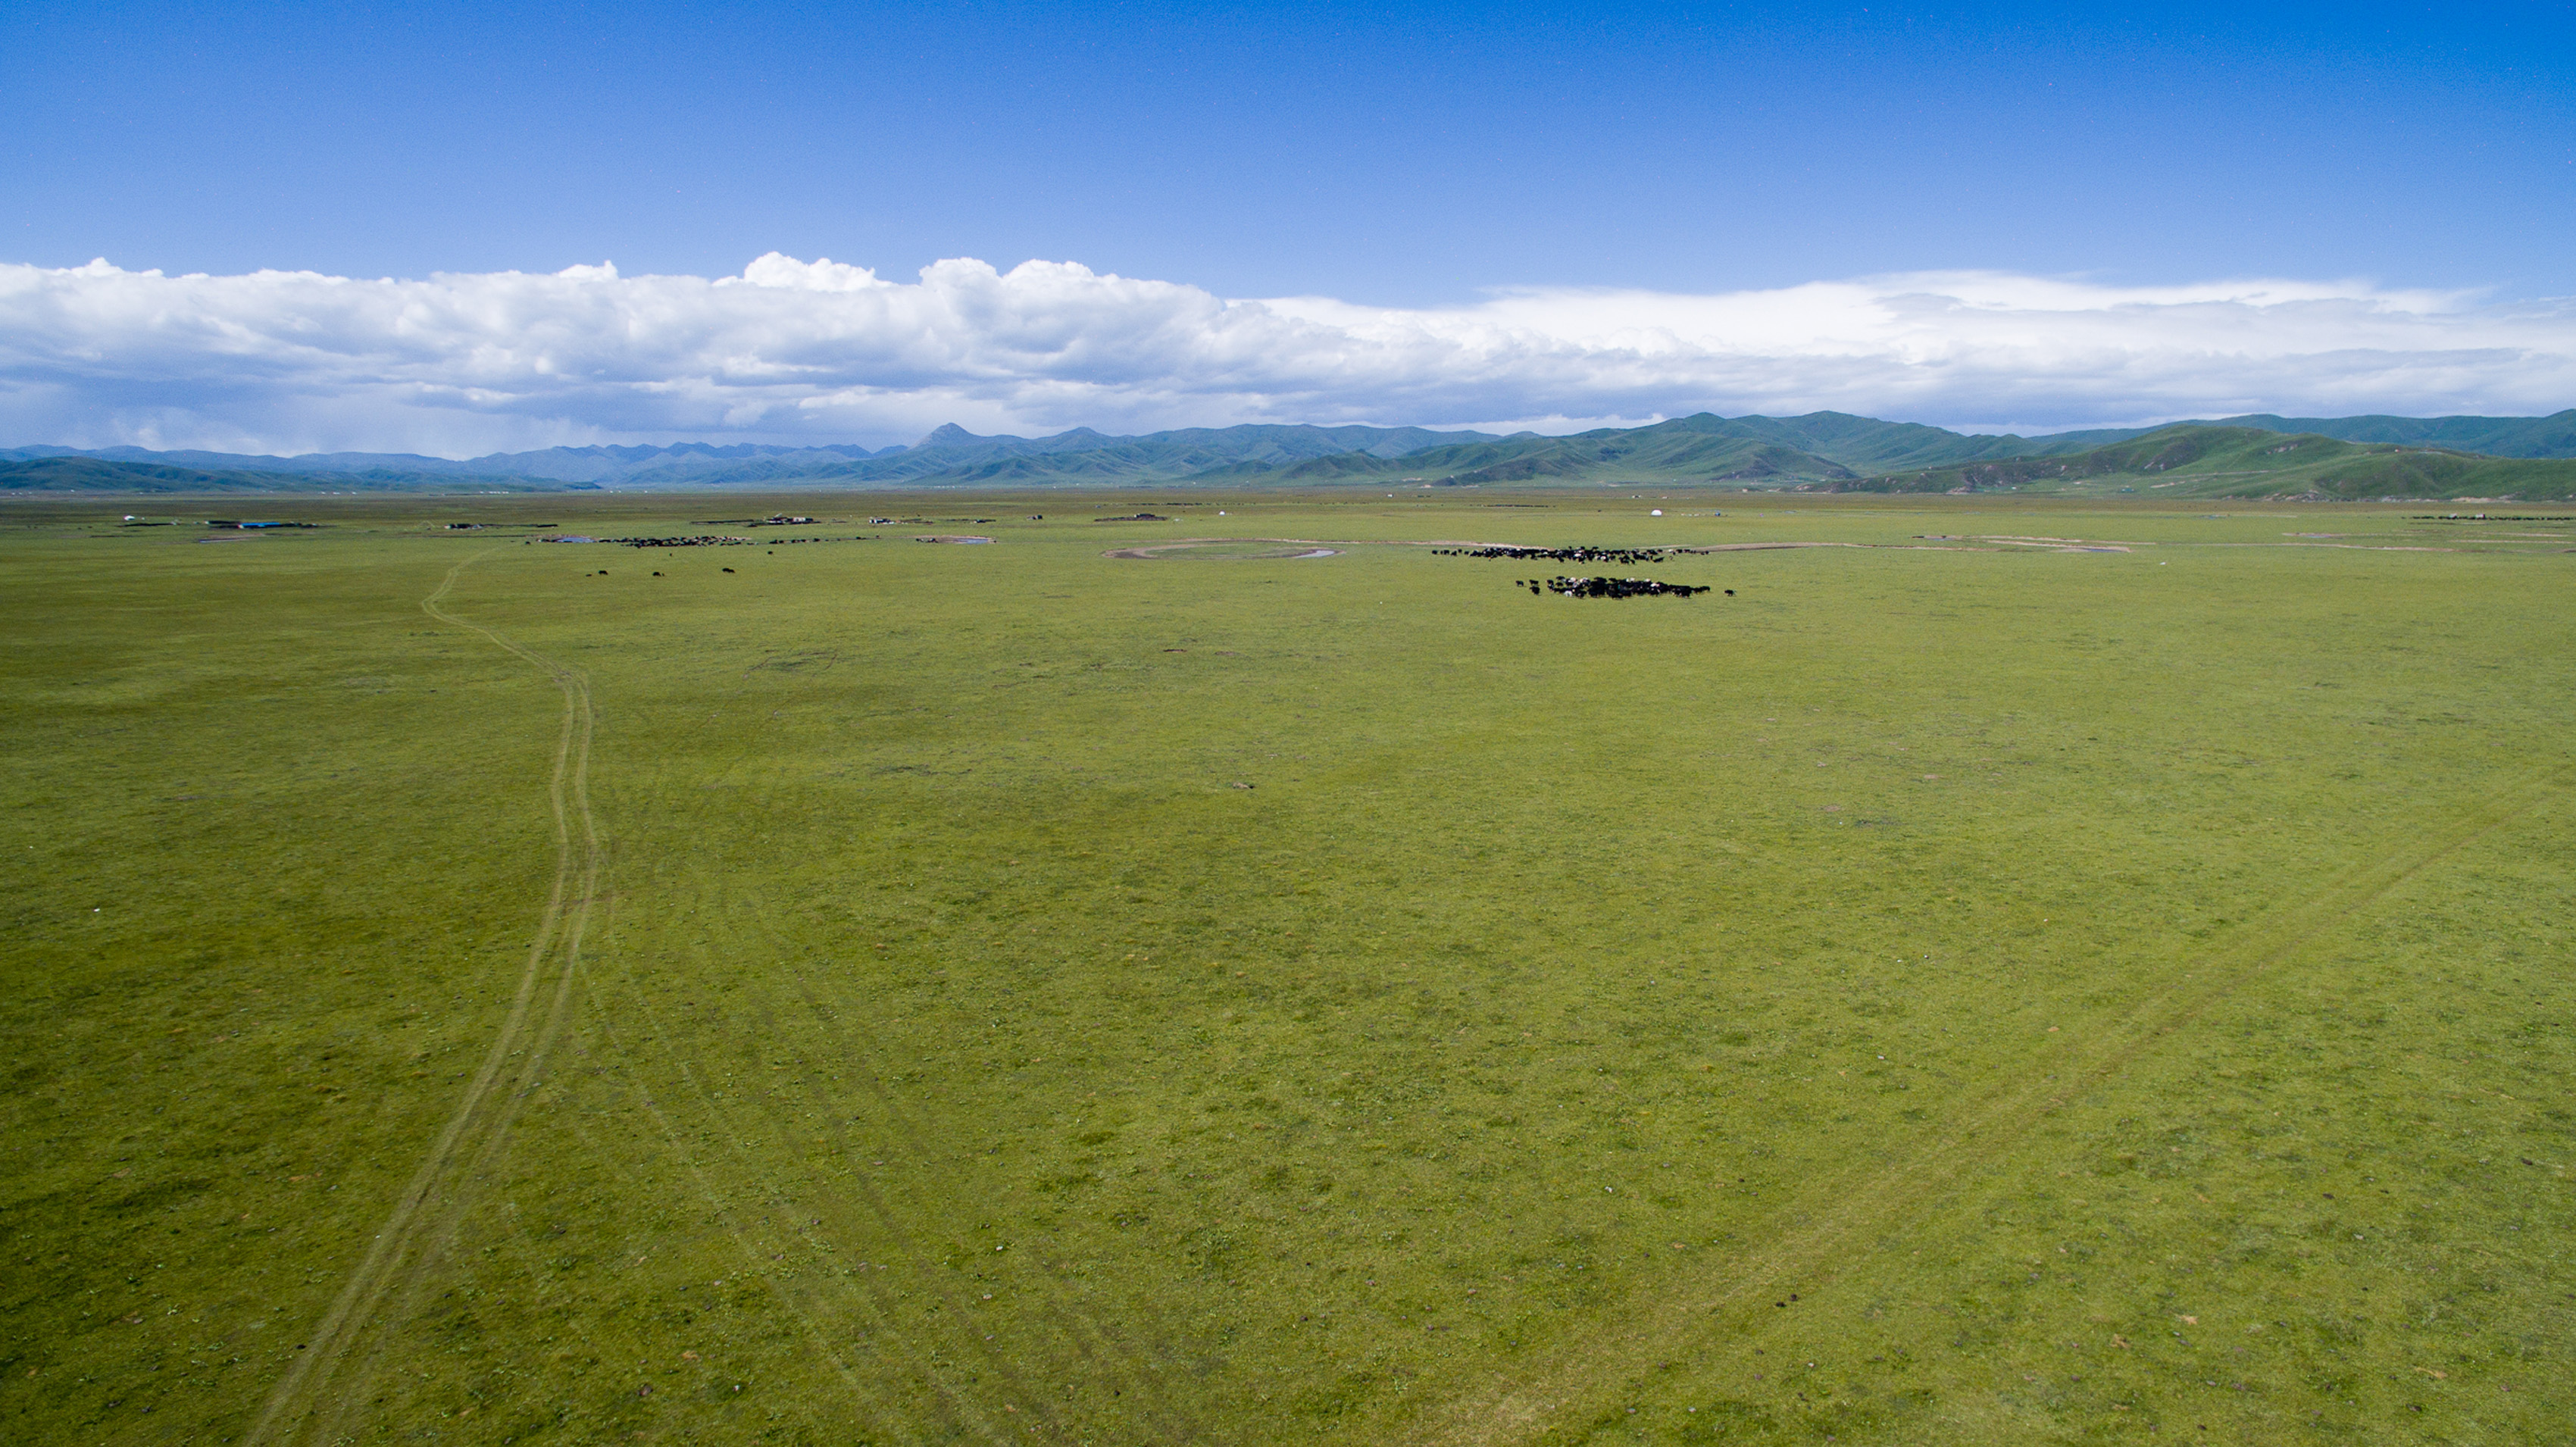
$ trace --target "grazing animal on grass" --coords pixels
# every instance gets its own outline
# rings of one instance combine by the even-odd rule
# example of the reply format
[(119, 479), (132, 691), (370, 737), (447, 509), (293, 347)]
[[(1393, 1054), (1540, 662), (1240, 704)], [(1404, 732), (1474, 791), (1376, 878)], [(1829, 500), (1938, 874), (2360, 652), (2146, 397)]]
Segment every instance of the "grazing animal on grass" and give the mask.
[(1556, 548), (1504, 545), (1470, 549), (1456, 548), (1432, 550), (1433, 555), (1488, 559), (1569, 561), (1631, 564), (1656, 562), (1673, 549), (1661, 547), (1612, 547), (1574, 546)]
[(1648, 579), (1560, 576), (1547, 580), (1545, 588), (1562, 596), (1572, 597), (1621, 599), (1644, 596), (1666, 596), (1687, 598), (1711, 589), (1705, 586), (1674, 584)]

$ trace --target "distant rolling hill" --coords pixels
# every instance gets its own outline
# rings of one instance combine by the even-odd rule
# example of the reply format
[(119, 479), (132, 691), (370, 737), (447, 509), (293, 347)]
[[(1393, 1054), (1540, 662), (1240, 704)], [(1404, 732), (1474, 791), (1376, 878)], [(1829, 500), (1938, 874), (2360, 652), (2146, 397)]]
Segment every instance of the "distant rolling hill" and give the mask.
[(2330, 419), (2281, 417), (2264, 414), (2222, 419), (2211, 425), (2252, 427), (2283, 433), (2311, 433), (2349, 442), (2401, 444), (2512, 458), (2576, 458), (2576, 408), (2545, 417), (2525, 418), (2450, 416), (2426, 419), (2376, 415)]
[(749, 488), (796, 489), (1088, 485), (1412, 485), (1509, 487), (1583, 484), (1891, 492), (2115, 490), (2127, 484), (2168, 496), (2563, 497), (2576, 462), (2576, 409), (2542, 418), (2246, 418), (2027, 437), (1978, 435), (1829, 411), (1785, 418), (1695, 416), (1561, 436), (1353, 426), (1251, 425), (1113, 437), (1084, 427), (1047, 437), (981, 436), (945, 425), (908, 447), (683, 444), (549, 449), (459, 461), (404, 454), (318, 454), (291, 458), (40, 447), (0, 450), (0, 492), (262, 492)]
[(1813, 453), (1748, 435), (1725, 420), (1701, 415), (1632, 429), (1603, 429), (1559, 437), (1529, 435), (1431, 448), (1391, 459), (1323, 458), (1281, 470), (1276, 479), (1286, 482), (1400, 478), (1464, 485), (1629, 479), (1707, 483), (1768, 484), (1853, 477), (1852, 469)]
[(614, 483), (640, 471), (655, 471), (674, 476), (713, 472), (785, 459), (798, 468), (824, 467), (904, 449), (898, 447), (873, 451), (863, 447), (684, 443), (673, 445), (563, 447), (458, 460), (414, 454), (320, 453), (288, 457), (196, 451), (157, 452), (131, 446), (84, 450), (56, 447), (0, 448), (0, 462), (72, 455), (107, 461), (194, 468), (211, 472), (239, 471), (300, 476), (358, 476), (382, 478), (508, 479), (521, 482)]
[[(1256, 472), (1341, 453), (1386, 458), (1434, 445), (1497, 440), (1489, 433), (1402, 428), (1248, 425), (1221, 429), (1184, 429), (1135, 437), (1110, 436), (1083, 427), (1049, 437), (978, 436), (951, 425), (938, 428), (914, 445), (883, 448), (686, 443), (668, 445), (563, 447), (458, 460), (403, 454), (336, 453), (283, 457), (200, 452), (151, 452), (130, 446), (86, 451), (55, 446), (0, 449), (0, 463), (67, 457), (224, 473), (241, 472), (298, 477), (366, 478), (382, 482), (435, 479), (452, 486), (499, 478), (519, 484), (551, 482), (648, 489), (743, 485), (833, 485), (971, 481), (982, 475), (1041, 481), (1159, 481), (1249, 465)], [(1040, 459), (1025, 466), (996, 469), (1015, 459)]]
[(1875, 492), (2099, 492), (2106, 489), (2176, 497), (2297, 497), (2338, 500), (2477, 497), (2537, 500), (2576, 497), (2576, 459), (2499, 457), (2391, 443), (2355, 443), (2312, 433), (2285, 433), (2252, 427), (2181, 424), (2069, 455), (1984, 461), (1832, 483), (1833, 490)]
[(384, 470), (305, 474), (180, 466), (75, 455), (58, 455), (0, 462), (0, 495), (42, 493), (213, 495), (218, 494), (304, 494), (370, 492), (550, 491), (589, 486), (515, 478), (399, 473)]

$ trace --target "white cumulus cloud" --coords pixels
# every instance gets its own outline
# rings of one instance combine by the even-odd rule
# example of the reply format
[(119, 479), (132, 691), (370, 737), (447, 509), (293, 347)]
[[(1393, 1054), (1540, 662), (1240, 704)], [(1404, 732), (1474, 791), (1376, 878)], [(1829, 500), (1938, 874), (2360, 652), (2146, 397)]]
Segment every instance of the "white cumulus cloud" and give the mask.
[(2264, 411), (2301, 415), (2549, 412), (2576, 403), (2576, 303), (2489, 304), (2471, 295), (2280, 279), (2137, 288), (1977, 271), (1891, 275), (1713, 295), (1530, 287), (1447, 308), (1373, 308), (1326, 298), (1225, 299), (1192, 286), (1096, 273), (1075, 263), (1031, 261), (1004, 272), (976, 259), (943, 260), (900, 282), (854, 265), (769, 254), (735, 277), (623, 276), (613, 266), (372, 280), (270, 270), (236, 277), (0, 264), (0, 441), (256, 450), (409, 450), (452, 455), (561, 443), (715, 437), (763, 441), (903, 441), (948, 420), (977, 431), (1136, 430), (1255, 421), (1571, 428), (1699, 412), (1792, 414), (1825, 408), (1975, 428), (2049, 429)]

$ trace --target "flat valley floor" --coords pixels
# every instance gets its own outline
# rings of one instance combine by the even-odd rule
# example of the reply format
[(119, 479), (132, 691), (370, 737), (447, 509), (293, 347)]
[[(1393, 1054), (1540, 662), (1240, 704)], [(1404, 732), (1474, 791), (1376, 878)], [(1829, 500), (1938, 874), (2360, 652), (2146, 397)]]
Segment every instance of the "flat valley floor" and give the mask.
[[(2555, 1443), (2575, 1420), (2576, 523), (2543, 509), (2096, 503), (1432, 492), (277, 499), (213, 504), (14, 504), (0, 514), (7, 1179), (0, 1187), (0, 1422), (22, 1443)], [(1590, 572), (1711, 586), (1693, 598), (1535, 597), (1521, 580)], [(1451, 556), (1435, 545), (1708, 548), (1612, 566)], [(314, 528), (208, 531), (246, 507)], [(644, 536), (752, 538), (690, 549), (618, 546)]]

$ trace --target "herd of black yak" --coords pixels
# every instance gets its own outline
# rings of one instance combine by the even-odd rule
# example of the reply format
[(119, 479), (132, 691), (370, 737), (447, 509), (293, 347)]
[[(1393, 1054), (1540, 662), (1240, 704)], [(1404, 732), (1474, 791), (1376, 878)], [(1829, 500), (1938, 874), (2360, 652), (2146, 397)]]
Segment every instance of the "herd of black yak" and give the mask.
[(1435, 549), (1433, 554), (1474, 558), (1632, 565), (1658, 563), (1671, 548), (1610, 548), (1578, 546), (1555, 548), (1498, 545), (1472, 549)]
[[(1525, 587), (1535, 596), (1550, 593), (1572, 598), (1626, 598), (1648, 596), (1688, 597), (1714, 590), (1710, 587), (1669, 583), (1649, 579), (1562, 575), (1544, 579), (1516, 579), (1514, 585)], [(1580, 546), (1549, 548), (1502, 545), (1471, 549), (1436, 549), (1436, 555), (1489, 559), (1536, 560), (1634, 565), (1657, 562), (1672, 548), (1611, 548)]]
[[(1643, 578), (1560, 575), (1546, 578), (1514, 579), (1514, 584), (1539, 597), (1550, 593), (1569, 598), (1687, 597), (1718, 590), (1708, 586), (1673, 583)], [(1576, 546), (1553, 548), (1500, 545), (1483, 547), (1434, 549), (1434, 555), (1488, 559), (1623, 564), (1654, 563), (1676, 549)], [(725, 535), (698, 535), (681, 537), (636, 537), (601, 539), (606, 542), (641, 548), (740, 546), (762, 542), (771, 547), (787, 542), (840, 540), (819, 537), (767, 540)], [(761, 521), (777, 524), (803, 523), (807, 519), (783, 517)]]
[(1711, 587), (1668, 583), (1649, 579), (1559, 576), (1547, 579), (1515, 580), (1535, 595), (1552, 592), (1565, 597), (1590, 598), (1625, 598), (1645, 596), (1687, 597), (1711, 591)]
[(770, 548), (805, 543), (865, 540), (857, 538), (799, 537), (759, 539), (727, 535), (682, 536), (605, 538), (598, 541), (640, 548), (661, 548), (758, 545)]

